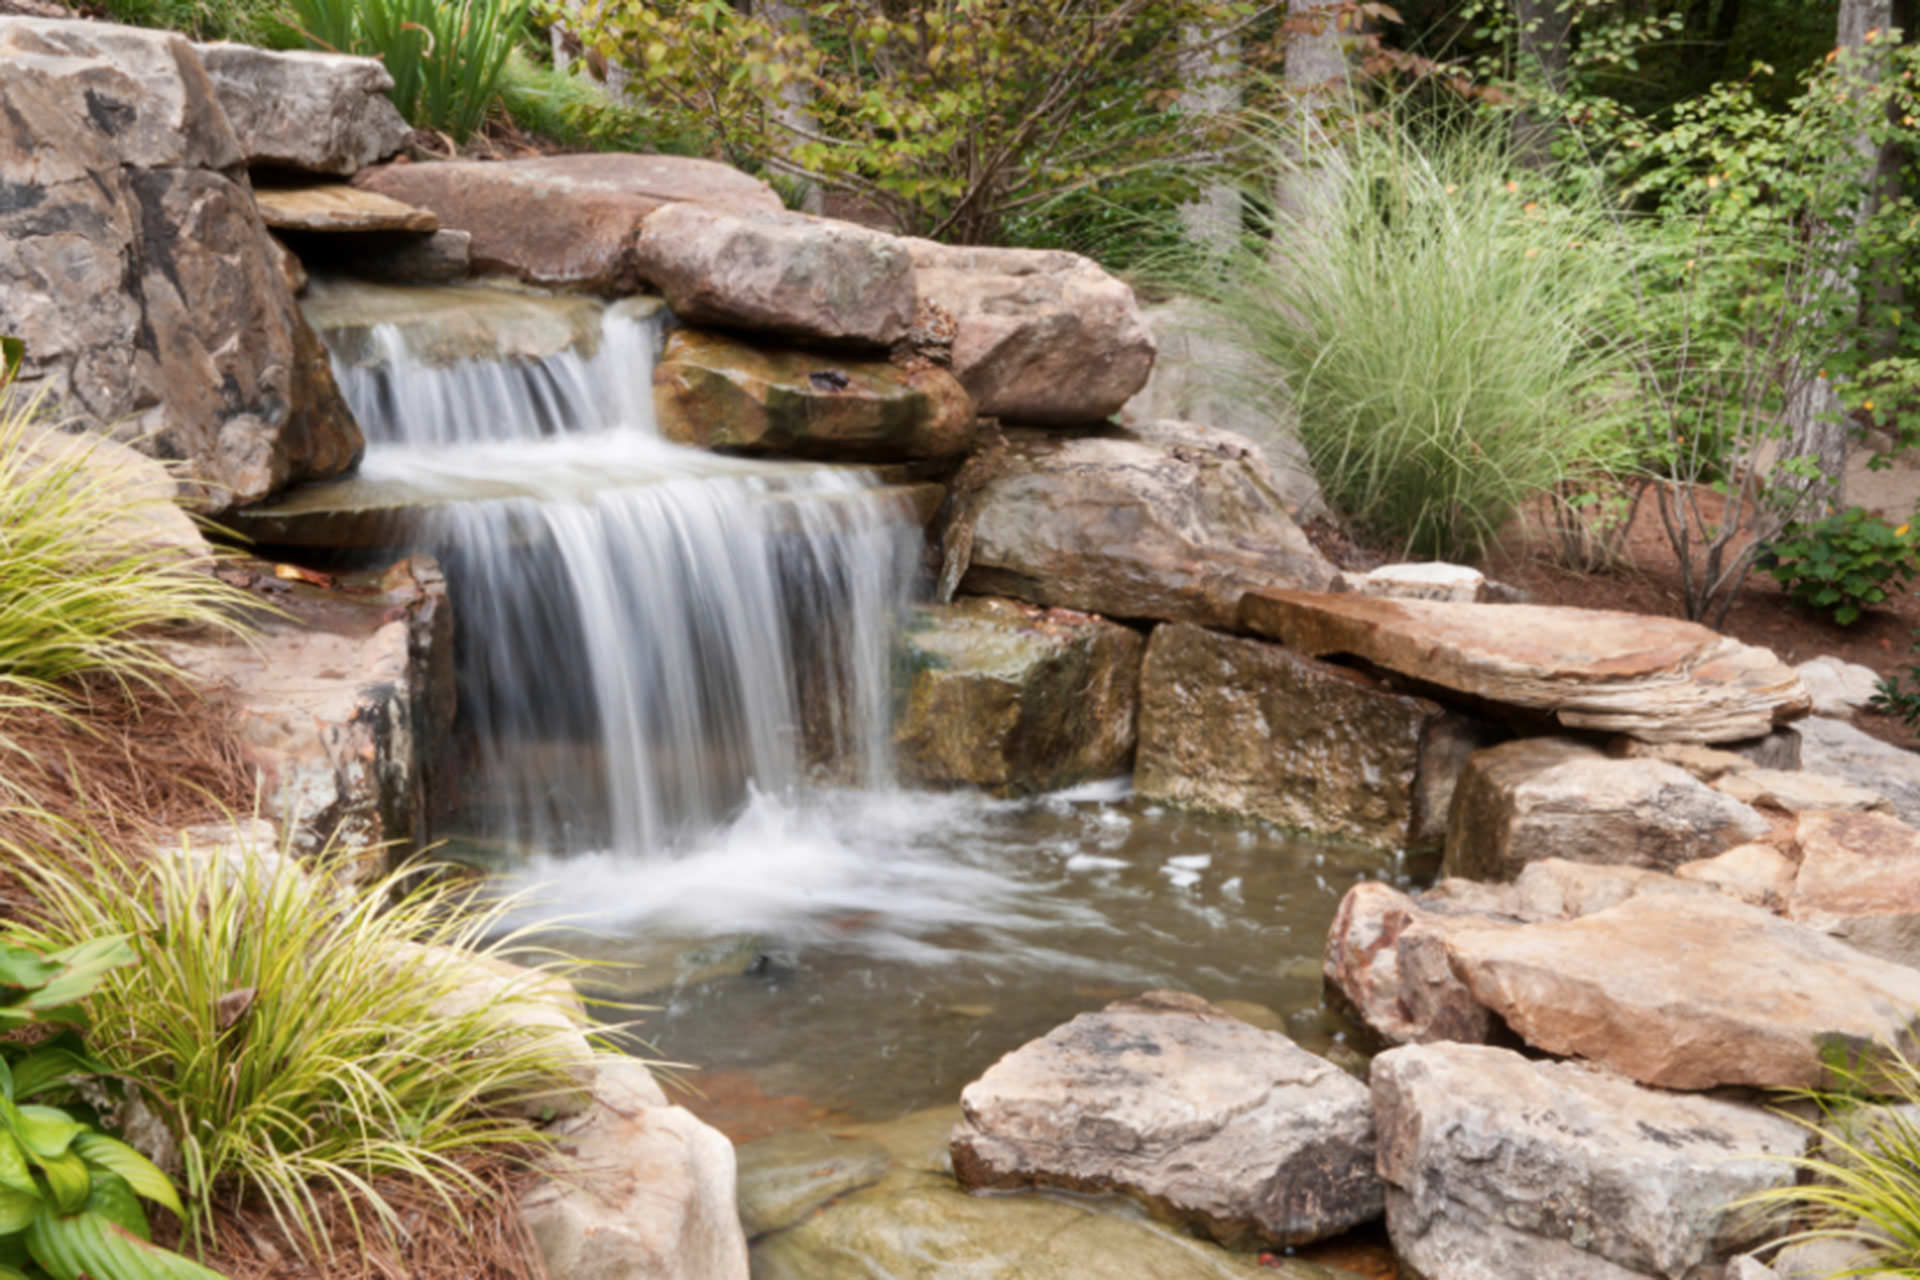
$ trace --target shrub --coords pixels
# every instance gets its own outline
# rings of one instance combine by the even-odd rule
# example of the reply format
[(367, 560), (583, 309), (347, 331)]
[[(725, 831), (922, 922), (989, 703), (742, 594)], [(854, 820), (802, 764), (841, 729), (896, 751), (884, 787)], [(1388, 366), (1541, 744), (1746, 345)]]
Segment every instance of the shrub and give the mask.
[(1913, 538), (1911, 522), (1896, 526), (1856, 506), (1816, 522), (1795, 525), (1767, 544), (1755, 562), (1784, 586), (1795, 603), (1829, 614), (1841, 627), (1853, 624), (1865, 608), (1885, 602), (1890, 590), (1901, 590), (1920, 569), (1920, 541)]
[(1586, 484), (1624, 462), (1624, 429), (1631, 407), (1632, 354), (1608, 334), (1608, 323), (1626, 286), (1627, 269), (1598, 198), (1551, 198), (1540, 176), (1512, 177), (1504, 130), (1487, 120), (1445, 123), (1401, 109), (1355, 126), (1322, 147), (1275, 126), (1261, 142), (1271, 170), (1296, 174), (1325, 196), (1305, 209), (1276, 208), (1266, 217), (1266, 236), (1220, 262), (1190, 263), (1178, 276), (1210, 304), (1222, 332), (1237, 335), (1255, 369), (1245, 392), (1283, 417), (1282, 396), (1297, 410), (1300, 439), (1331, 504), (1367, 534), (1409, 554), (1465, 560), (1477, 554), (1520, 505), (1572, 478)]
[(388, 95), (411, 125), (449, 134), (457, 142), (464, 142), (478, 128), (496, 98), (503, 70), (527, 17), (527, 0), (291, 0), (292, 25), (309, 44), (319, 48), (380, 58), (395, 82)]
[(295, 1242), (317, 1255), (327, 1251), (317, 1191), (339, 1192), (359, 1240), (365, 1228), (395, 1236), (401, 1223), (377, 1181), (400, 1177), (452, 1204), (453, 1195), (484, 1190), (461, 1160), (480, 1152), (523, 1153), (543, 1140), (524, 1113), (554, 1092), (571, 1061), (566, 1036), (512, 1024), (515, 1009), (556, 1007), (542, 997), (549, 972), (531, 972), (484, 995), (461, 991), (469, 966), (423, 960), (418, 946), (472, 948), (481, 957), (500, 957), (513, 937), (489, 940), (510, 901), (474, 910), (443, 881), (420, 879), (420, 868), (355, 889), (343, 888), (349, 860), (339, 853), (324, 854), (310, 873), (266, 849), (237, 856), (186, 849), (138, 866), (82, 837), (60, 859), (17, 848), (6, 861), (43, 906), (33, 936), (47, 947), (106, 934), (125, 935), (139, 962), (112, 972), (84, 1004), (96, 1032), (91, 1049), (166, 1126), (180, 1145), (191, 1234), (210, 1242), (216, 1203), (257, 1198)]
[[(71, 1079), (99, 1074), (70, 1028), (49, 1039), (0, 1041), (0, 1277), (52, 1276), (60, 1280), (89, 1275), (116, 1280), (219, 1280), (214, 1272), (151, 1244), (150, 1227), (140, 1199), (154, 1200), (178, 1215), (182, 1209), (171, 1183), (147, 1158), (59, 1108), (27, 1100), (66, 1090)], [(108, 971), (131, 962), (134, 956), (121, 937), (100, 937), (60, 951), (47, 952), (0, 939), (0, 1028), (10, 1032), (33, 1025), (60, 1026), (80, 1021), (74, 1005), (91, 993)]]

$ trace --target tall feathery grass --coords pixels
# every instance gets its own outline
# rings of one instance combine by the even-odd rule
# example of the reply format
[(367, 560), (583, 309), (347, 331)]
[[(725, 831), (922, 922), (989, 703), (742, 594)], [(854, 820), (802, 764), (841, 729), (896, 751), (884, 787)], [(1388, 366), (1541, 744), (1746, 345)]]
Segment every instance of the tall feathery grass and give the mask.
[(1268, 405), (1277, 419), (1297, 414), (1299, 437), (1332, 506), (1369, 536), (1411, 555), (1463, 559), (1475, 557), (1522, 505), (1560, 485), (1625, 464), (1634, 360), (1609, 323), (1630, 291), (1631, 263), (1602, 198), (1549, 198), (1548, 182), (1511, 164), (1506, 132), (1495, 119), (1426, 118), (1394, 106), (1327, 139), (1306, 139), (1277, 122), (1259, 140), (1264, 182), (1280, 178), (1296, 197), (1262, 214), (1260, 232), (1223, 257), (1195, 252), (1174, 275), (1175, 285), (1209, 303), (1216, 335), (1245, 349), (1248, 398)]
[[(486, 1189), (470, 1170), (475, 1154), (525, 1156), (545, 1142), (533, 1119), (559, 1095), (579, 1089), (582, 1011), (560, 976), (565, 963), (543, 953), (528, 956), (517, 935), (499, 930), (511, 900), (478, 905), (417, 866), (360, 888), (345, 887), (346, 859), (329, 853), (305, 870), (271, 849), (195, 850), (135, 862), (81, 835), (55, 858), (33, 849), (4, 849), (5, 869), (20, 877), (40, 904), (26, 934), (48, 948), (112, 934), (128, 937), (138, 962), (111, 974), (85, 1002), (91, 1052), (164, 1126), (178, 1144), (190, 1232), (202, 1244), (213, 1244), (218, 1211), (263, 1204), (288, 1238), (313, 1256), (326, 1256), (332, 1204), (344, 1204), (356, 1239), (403, 1237), (403, 1221), (381, 1187), (392, 1178), (449, 1206)], [(510, 949), (531, 968), (518, 972), (497, 964)]]

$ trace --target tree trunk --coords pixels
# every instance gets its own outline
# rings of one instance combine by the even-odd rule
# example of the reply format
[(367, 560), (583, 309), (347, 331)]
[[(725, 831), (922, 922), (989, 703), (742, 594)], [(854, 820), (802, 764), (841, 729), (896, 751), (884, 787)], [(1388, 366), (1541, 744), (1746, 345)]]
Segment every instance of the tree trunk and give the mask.
[(1345, 5), (1342, 0), (1288, 0), (1284, 49), (1284, 83), (1289, 105), (1287, 121), (1295, 144), (1302, 148), (1299, 167), (1281, 176), (1273, 189), (1277, 208), (1292, 220), (1310, 225), (1321, 219), (1332, 197), (1332, 173), (1311, 163), (1310, 151), (1323, 137), (1321, 115), (1349, 92), (1349, 66), (1338, 18)]
[[(1806, 481), (1809, 514), (1819, 514), (1844, 507), (1848, 424), (1840, 401), (1829, 382), (1803, 358), (1797, 365), (1788, 387), (1783, 458), (1809, 460), (1818, 472), (1818, 478)], [(1852, 148), (1859, 161), (1861, 196), (1854, 224), (1813, 229), (1810, 251), (1826, 260), (1816, 267), (1819, 291), (1846, 297), (1857, 288), (1846, 274), (1845, 264), (1854, 249), (1855, 226), (1879, 206), (1883, 162), (1878, 148), (1863, 133)], [(1842, 50), (1861, 48), (1869, 31), (1887, 29), (1893, 24), (1893, 0), (1841, 0), (1837, 44)]]
[[(1516, 0), (1519, 25), (1517, 73), (1524, 93), (1529, 98), (1556, 98), (1566, 87), (1571, 26), (1571, 0)], [(1522, 109), (1514, 118), (1513, 142), (1516, 161), (1530, 168), (1545, 168), (1551, 161), (1551, 146), (1558, 132), (1557, 111), (1530, 107)]]
[[(1187, 86), (1177, 101), (1177, 109), (1187, 114), (1216, 117), (1236, 112), (1242, 104), (1240, 77), (1241, 48), (1238, 38), (1225, 38), (1218, 27), (1190, 26), (1182, 28), (1178, 72), (1181, 83)], [(1233, 249), (1241, 232), (1242, 197), (1239, 188), (1231, 182), (1215, 181), (1204, 186), (1198, 196), (1180, 209), (1180, 219), (1189, 241), (1214, 256), (1223, 256)]]

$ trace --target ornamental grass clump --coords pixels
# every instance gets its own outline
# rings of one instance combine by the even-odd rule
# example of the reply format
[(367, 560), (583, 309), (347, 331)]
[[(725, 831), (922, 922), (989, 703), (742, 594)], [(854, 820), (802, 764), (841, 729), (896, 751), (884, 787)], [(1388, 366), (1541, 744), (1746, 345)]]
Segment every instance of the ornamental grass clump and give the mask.
[(1548, 194), (1557, 184), (1510, 164), (1506, 132), (1494, 121), (1420, 119), (1404, 108), (1392, 108), (1321, 139), (1275, 123), (1261, 140), (1267, 186), (1277, 174), (1296, 196), (1263, 215), (1261, 230), (1224, 258), (1195, 256), (1176, 281), (1208, 302), (1221, 332), (1245, 351), (1245, 393), (1279, 420), (1297, 416), (1299, 438), (1332, 506), (1368, 536), (1411, 556), (1462, 559), (1475, 557), (1522, 505), (1570, 481), (1585, 483), (1624, 464), (1635, 361), (1610, 324), (1630, 286), (1630, 265), (1601, 198)]
[[(41, 904), (30, 935), (48, 948), (108, 934), (126, 937), (137, 962), (109, 974), (85, 1003), (93, 1053), (165, 1127), (178, 1145), (190, 1241), (215, 1246), (219, 1214), (263, 1207), (297, 1249), (322, 1258), (342, 1206), (358, 1242), (391, 1242), (406, 1233), (387, 1188), (423, 1189), (450, 1209), (496, 1190), (473, 1173), (481, 1156), (523, 1159), (545, 1143), (534, 1119), (563, 1092), (576, 1091), (582, 1041), (563, 1024), (585, 1022), (577, 1003), (553, 1000), (560, 962), (542, 952), (518, 976), (495, 963), (520, 940), (497, 931), (511, 900), (479, 905), (418, 866), (361, 887), (346, 887), (350, 859), (330, 851), (304, 870), (285, 852), (181, 850), (137, 863), (79, 836), (55, 858), (43, 850), (11, 849), (5, 860)], [(491, 979), (475, 985), (476, 967)]]

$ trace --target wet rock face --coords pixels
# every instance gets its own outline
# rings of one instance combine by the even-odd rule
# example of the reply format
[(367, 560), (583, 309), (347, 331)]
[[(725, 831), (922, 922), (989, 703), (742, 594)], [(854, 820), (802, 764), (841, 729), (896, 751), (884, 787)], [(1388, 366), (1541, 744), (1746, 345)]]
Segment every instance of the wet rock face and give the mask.
[(535, 284), (616, 295), (634, 292), (641, 283), (634, 252), (641, 220), (669, 203), (684, 201), (717, 208), (779, 211), (783, 206), (769, 185), (717, 162), (685, 157), (594, 153), (492, 162), (469, 161), (384, 165), (361, 171), (353, 184), (435, 213), (442, 227), (470, 232), (469, 255), (474, 272), (505, 274)]
[(1710, 857), (1768, 833), (1771, 825), (1754, 809), (1710, 787), (1679, 766), (1652, 759), (1615, 759), (1568, 739), (1535, 738), (1506, 743), (1474, 753), (1466, 763), (1452, 801), (1444, 865), (1445, 875), (1495, 881), (1514, 879), (1529, 862), (1549, 858), (1670, 870), (1684, 863)]
[(0, 131), (0, 330), (23, 337), (29, 349), (24, 388), (45, 390), (63, 416), (114, 434), (155, 457), (185, 461), (200, 504), (215, 510), (257, 500), (294, 481), (337, 475), (357, 462), (363, 439), (333, 385), (323, 352), (301, 319), (248, 187), (240, 148), (191, 45), (174, 35), (99, 24), (0, 17), (0, 115), (13, 123)]
[(1806, 714), (1810, 699), (1798, 675), (1767, 650), (1746, 646), (1694, 623), (1600, 610), (1517, 604), (1486, 604), (1265, 590), (1251, 593), (1238, 612), (1240, 626), (1311, 654), (1349, 654), (1418, 680), (1506, 706), (1550, 713), (1567, 728), (1614, 731), (1650, 742), (1728, 742), (1765, 736), (1777, 725)]
[(1141, 749), (1135, 787), (1147, 798), (1194, 808), (1254, 816), (1286, 826), (1392, 848), (1409, 848), (1432, 826), (1421, 811), (1426, 795), (1421, 783), (1429, 742), (1440, 739), (1442, 721), (1457, 719), (1432, 702), (1387, 691), (1364, 676), (1301, 656), (1279, 646), (1182, 624), (1169, 624), (1154, 631), (1142, 677)]
[(949, 605), (920, 606), (899, 639), (894, 742), (902, 776), (927, 784), (979, 786), (1004, 794), (1023, 794), (1057, 789), (1124, 773), (1134, 754), (1143, 639), (1131, 629), (1085, 614), (992, 599), (966, 598)]
[(1160, 1213), (1231, 1246), (1300, 1244), (1334, 1235), (1381, 1213), (1381, 1187), (1374, 1169), (1372, 1121), (1365, 1086), (1277, 1033), (1258, 1030), (1193, 996), (1156, 992), (1085, 1014), (1005, 1057), (962, 1093), (963, 1122), (954, 1129), (951, 1147), (955, 1174), (968, 1188), (1035, 1186), (1129, 1193)]
[(902, 242), (909, 249), (919, 298), (952, 314), (957, 326), (952, 348), (953, 369), (983, 412), (1012, 424), (1056, 426), (1098, 423), (1115, 413), (1148, 381), (1157, 344), (1130, 288), (1088, 259), (1069, 252), (947, 246), (913, 238)]
[(664, 295), (675, 314), (692, 323), (762, 332), (798, 341), (864, 348), (885, 348), (905, 338), (915, 315), (914, 265), (902, 240), (853, 224), (780, 210), (728, 209), (684, 204), (667, 206), (645, 217), (635, 248), (638, 273)]
[(1769, 1237), (1767, 1220), (1728, 1207), (1743, 1195), (1793, 1182), (1795, 1171), (1785, 1160), (1805, 1151), (1806, 1130), (1759, 1107), (1644, 1088), (1579, 1064), (1530, 1061), (1515, 1052), (1478, 1046), (1436, 1044), (1395, 1049), (1373, 1060), (1372, 1084), (1389, 1226), (1396, 1252), (1426, 1280), (1560, 1280), (1707, 1280), (1719, 1277), (1728, 1258)]
[(908, 369), (882, 360), (849, 360), (819, 353), (771, 349), (710, 332), (680, 329), (671, 336), (654, 376), (655, 407), (662, 435), (677, 442), (730, 452), (779, 455), (826, 460), (880, 462), (954, 457), (975, 443), (975, 414), (965, 391), (948, 371), (930, 365)]
[(1160, 423), (1147, 427), (1070, 436), (1014, 431), (995, 473), (971, 494), (958, 518), (971, 528), (970, 563), (960, 587), (970, 594), (999, 595), (1119, 618), (1183, 621), (1206, 625), (1231, 625), (1244, 592), (1259, 585), (1325, 586), (1335, 573), (1286, 513), (1265, 461), (1245, 438), (1189, 424)]

